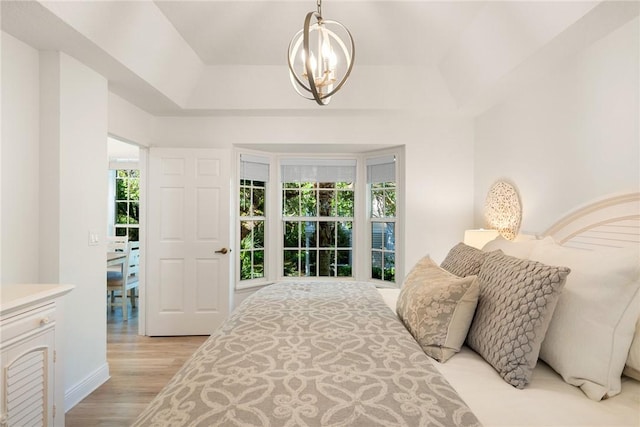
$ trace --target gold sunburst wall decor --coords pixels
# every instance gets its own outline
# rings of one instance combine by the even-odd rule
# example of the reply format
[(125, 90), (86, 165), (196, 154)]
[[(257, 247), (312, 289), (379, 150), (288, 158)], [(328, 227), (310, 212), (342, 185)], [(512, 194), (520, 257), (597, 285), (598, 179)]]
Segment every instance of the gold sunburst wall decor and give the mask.
[(514, 240), (520, 228), (522, 211), (520, 200), (517, 190), (510, 184), (504, 181), (497, 181), (489, 190), (485, 203), (485, 218), (488, 228), (497, 230), (505, 239)]

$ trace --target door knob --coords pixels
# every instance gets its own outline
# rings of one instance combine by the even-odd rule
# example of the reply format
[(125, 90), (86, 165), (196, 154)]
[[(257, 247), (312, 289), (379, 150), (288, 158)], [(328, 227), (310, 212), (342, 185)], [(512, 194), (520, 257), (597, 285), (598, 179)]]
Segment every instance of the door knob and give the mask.
[(226, 254), (231, 250), (227, 250), (229, 249), (223, 247), (223, 248), (214, 252), (222, 254)]

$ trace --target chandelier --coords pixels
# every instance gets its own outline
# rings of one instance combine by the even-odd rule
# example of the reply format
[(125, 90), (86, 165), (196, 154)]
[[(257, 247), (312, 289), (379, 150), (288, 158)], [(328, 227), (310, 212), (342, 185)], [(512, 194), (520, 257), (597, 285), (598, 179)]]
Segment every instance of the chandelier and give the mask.
[[(317, 12), (309, 12), (305, 19), (303, 29), (296, 33), (289, 44), (288, 53), (288, 62), (290, 78), (293, 85), (298, 94), (310, 100), (314, 100), (320, 105), (327, 105), (330, 101), (332, 96), (342, 87), (352, 70), (355, 51), (354, 41), (348, 29), (338, 22), (323, 19), (321, 9), (321, 0), (317, 0)], [(316, 22), (312, 23), (314, 17)]]

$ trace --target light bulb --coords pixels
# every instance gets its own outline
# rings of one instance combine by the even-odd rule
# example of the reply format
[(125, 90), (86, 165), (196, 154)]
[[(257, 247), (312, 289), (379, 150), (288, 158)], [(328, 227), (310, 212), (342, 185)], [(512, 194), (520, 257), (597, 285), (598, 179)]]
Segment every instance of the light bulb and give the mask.
[(312, 51), (310, 54), (310, 62), (311, 68), (313, 75), (314, 79), (316, 77), (315, 74), (316, 73), (317, 61)]

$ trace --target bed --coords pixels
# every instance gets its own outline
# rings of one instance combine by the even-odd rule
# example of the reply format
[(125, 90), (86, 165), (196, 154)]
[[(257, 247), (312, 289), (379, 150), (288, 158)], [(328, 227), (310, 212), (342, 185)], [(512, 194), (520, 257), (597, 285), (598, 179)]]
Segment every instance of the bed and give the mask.
[[(637, 325), (640, 314), (639, 274), (640, 193), (619, 195), (576, 210), (540, 235), (513, 242), (497, 239), (478, 253), (460, 243), (453, 248), (439, 267), (426, 256), (407, 276), (402, 289), (378, 289), (370, 283), (283, 282), (266, 287), (247, 299), (203, 345), (140, 415), (135, 426), (198, 426), (221, 425), (282, 426), (429, 426), (640, 426), (640, 382), (637, 368), (640, 361), (640, 340)], [(492, 274), (504, 275), (504, 265), (516, 265), (519, 273), (535, 270), (543, 291), (533, 303), (536, 309), (523, 310), (533, 318), (515, 338), (529, 352), (522, 357), (509, 340), (497, 346), (502, 322), (482, 317), (495, 309), (485, 283)], [(436, 305), (439, 317), (425, 324), (419, 310), (412, 310), (411, 290), (426, 279), (443, 284), (436, 292), (461, 290), (454, 306)], [(521, 322), (508, 317), (507, 336)], [(553, 260), (565, 260), (573, 269), (555, 266)], [(497, 288), (498, 299), (503, 299), (504, 288)], [(493, 350), (509, 348), (507, 360), (503, 351)], [(449, 323), (436, 324), (440, 316)]]

